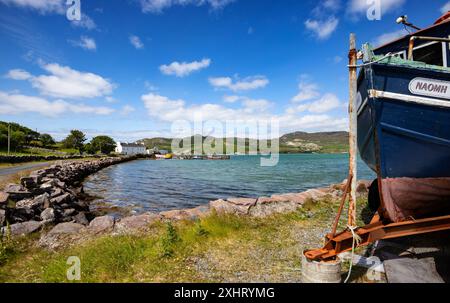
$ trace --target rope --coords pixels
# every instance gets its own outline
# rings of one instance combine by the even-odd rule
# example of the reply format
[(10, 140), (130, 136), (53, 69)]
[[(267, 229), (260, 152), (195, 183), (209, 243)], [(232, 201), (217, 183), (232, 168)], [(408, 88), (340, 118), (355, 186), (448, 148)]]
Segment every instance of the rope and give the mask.
[(351, 253), (350, 266), (348, 274), (344, 282), (345, 284), (348, 281), (351, 275), (354, 254), (355, 246), (357, 246), (361, 243), (362, 239), (360, 236), (355, 233), (355, 230), (359, 227), (355, 226), (347, 226), (350, 231), (351, 231), (352, 235), (352, 249)]
[(371, 62), (363, 64), (357, 65), (347, 65), (347, 67), (352, 68), (359, 68), (371, 65), (379, 62), (385, 59), (396, 55), (390, 52), (384, 56), (383, 57)]

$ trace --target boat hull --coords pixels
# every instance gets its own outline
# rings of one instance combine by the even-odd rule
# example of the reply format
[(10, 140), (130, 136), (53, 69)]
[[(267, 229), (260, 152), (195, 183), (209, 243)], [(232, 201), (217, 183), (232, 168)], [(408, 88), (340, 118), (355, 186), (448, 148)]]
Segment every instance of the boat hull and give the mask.
[[(383, 64), (374, 64), (363, 69), (358, 80), (358, 146), (362, 159), (377, 173), (380, 202), (380, 214), (385, 218), (395, 222), (411, 218), (425, 217), (437, 214), (450, 213), (450, 100), (446, 99), (446, 84), (450, 87), (449, 72)], [(442, 87), (426, 86), (427, 83), (443, 85)], [(417, 91), (422, 88), (426, 91)]]

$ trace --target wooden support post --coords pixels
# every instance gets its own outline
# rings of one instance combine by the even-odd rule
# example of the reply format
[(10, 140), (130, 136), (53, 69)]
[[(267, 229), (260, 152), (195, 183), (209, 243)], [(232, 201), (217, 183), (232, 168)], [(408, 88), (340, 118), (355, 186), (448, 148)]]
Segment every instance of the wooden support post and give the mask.
[(8, 124), (8, 137), (7, 150), (7, 154), (9, 157), (10, 153), (10, 149), (11, 135), (11, 126), (9, 122)]
[(356, 41), (355, 34), (351, 33), (350, 38), (349, 65), (349, 175), (351, 177), (348, 216), (348, 226), (356, 226), (356, 198), (357, 176), (357, 110), (356, 106), (357, 84), (357, 67), (356, 69), (357, 60)]

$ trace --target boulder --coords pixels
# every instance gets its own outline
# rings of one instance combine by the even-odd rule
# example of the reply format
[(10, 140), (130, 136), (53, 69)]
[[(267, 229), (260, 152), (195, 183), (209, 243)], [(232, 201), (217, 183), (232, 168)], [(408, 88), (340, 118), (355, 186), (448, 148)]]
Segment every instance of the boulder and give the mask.
[(28, 189), (32, 189), (36, 187), (37, 187), (37, 183), (36, 183), (34, 178), (30, 177), (22, 177), (20, 180), (20, 184), (24, 187)]
[[(44, 224), (43, 222), (33, 221), (26, 221), (28, 222), (17, 223), (10, 225), (9, 228), (12, 237), (13, 236), (18, 236), (27, 235), (37, 231), (41, 229), (41, 228)], [(8, 232), (7, 227), (3, 227), (1, 231), (4, 235)]]
[(235, 205), (229, 202), (222, 199), (218, 199), (220, 200), (211, 201), (209, 205), (211, 209), (215, 210), (218, 214), (244, 214), (239, 210), (241, 209), (236, 208)]
[(232, 214), (245, 215), (249, 213), (249, 209), (256, 204), (257, 199), (251, 198), (229, 198), (226, 200), (218, 200), (210, 202), (210, 207), (214, 209), (219, 213), (227, 213)]
[(160, 212), (160, 214), (164, 219), (173, 220), (188, 220), (193, 219), (190, 213), (185, 210), (170, 210), (172, 211), (168, 211)]
[(78, 233), (84, 229), (85, 227), (82, 225), (77, 223), (67, 222), (66, 223), (62, 223), (58, 224), (52, 229), (50, 231), (48, 234), (74, 234)]
[(32, 193), (27, 190), (20, 185), (14, 184), (10, 184), (5, 187), (5, 191), (8, 195), (9, 193), (9, 199), (16, 201), (22, 200), (28, 198), (32, 197)]
[(204, 205), (194, 208), (190, 209), (186, 209), (186, 212), (190, 213), (191, 219), (196, 219), (205, 217), (209, 215), (210, 215), (211, 211), (209, 205)]
[(51, 221), (55, 220), (55, 213), (53, 208), (46, 208), (40, 215), (41, 219), (45, 221)]
[(65, 210), (64, 208), (63, 215), (65, 217), (70, 217), (76, 215), (77, 211), (73, 208), (66, 208)]
[(71, 201), (71, 195), (69, 193), (65, 193), (65, 194), (58, 196), (54, 198), (50, 199), (51, 204), (58, 204), (60, 205)]
[(113, 230), (115, 222), (115, 221), (114, 217), (106, 215), (106, 216), (97, 217), (92, 220), (89, 224), (88, 229), (88, 231), (95, 233), (109, 232)]
[(114, 231), (118, 233), (130, 233), (144, 231), (148, 230), (151, 224), (161, 219), (160, 214), (150, 213), (151, 212), (140, 215), (126, 217), (121, 219), (115, 224)]
[(280, 213), (285, 213), (292, 212), (298, 209), (302, 205), (296, 201), (286, 201), (280, 202), (275, 199), (266, 197), (262, 197), (257, 200), (257, 202), (254, 207), (250, 208), (249, 214), (250, 216), (262, 218), (275, 214)]
[(53, 250), (64, 246), (69, 245), (74, 243), (82, 237), (83, 232), (86, 228), (82, 225), (77, 223), (70, 222), (65, 223), (61, 223), (57, 225), (51, 230), (47, 234), (42, 235), (38, 242), (39, 246), (47, 248)]
[(27, 199), (19, 201), (16, 204), (16, 208), (30, 208), (34, 210), (43, 209), (49, 207), (49, 195), (46, 193), (43, 194), (38, 196), (33, 199)]
[(11, 209), (8, 215), (9, 220), (13, 223), (19, 223), (23, 222), (28, 221), (34, 218), (35, 214), (35, 211), (30, 207), (18, 207)]
[(1, 191), (0, 192), (0, 208), (5, 208), (9, 200), (9, 194), (5, 192)]
[(89, 222), (87, 218), (85, 213), (83, 212), (79, 212), (77, 215), (73, 216), (73, 219), (75, 223), (78, 223), (86, 226), (89, 225)]

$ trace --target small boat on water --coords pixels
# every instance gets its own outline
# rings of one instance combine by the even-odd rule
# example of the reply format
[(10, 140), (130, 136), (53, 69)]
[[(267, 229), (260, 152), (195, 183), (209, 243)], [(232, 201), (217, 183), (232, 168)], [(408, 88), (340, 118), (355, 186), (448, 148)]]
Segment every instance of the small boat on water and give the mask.
[[(416, 31), (373, 50), (369, 44), (364, 45), (362, 53), (363, 63), (358, 79), (357, 112), (357, 127), (358, 149), (363, 160), (377, 175), (377, 180), (373, 183), (369, 196), (369, 204), (380, 213), (381, 217), (392, 222), (450, 214), (450, 24), (450, 10), (428, 28)], [(399, 22), (409, 25), (403, 15)]]

